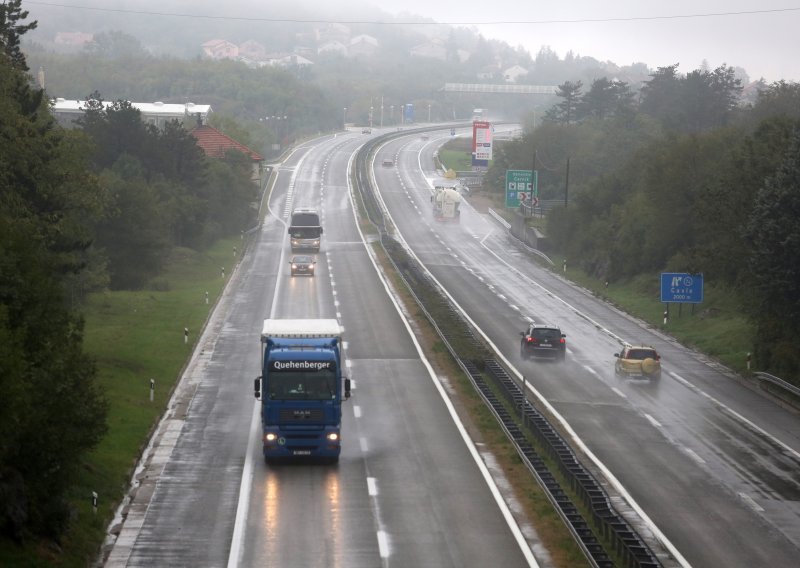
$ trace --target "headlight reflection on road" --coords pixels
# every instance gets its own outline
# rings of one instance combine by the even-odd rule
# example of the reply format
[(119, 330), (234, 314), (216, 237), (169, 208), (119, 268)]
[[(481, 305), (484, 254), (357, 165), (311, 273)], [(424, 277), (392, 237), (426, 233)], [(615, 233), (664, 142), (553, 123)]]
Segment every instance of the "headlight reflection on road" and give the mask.
[(339, 470), (332, 470), (327, 472), (325, 480), (325, 486), (328, 503), (328, 507), (330, 514), (330, 522), (329, 533), (326, 537), (333, 547), (333, 562), (330, 566), (345, 568), (343, 564), (344, 554), (344, 550), (343, 546), (347, 541), (342, 532), (344, 529), (341, 522), (340, 483), (339, 474)]
[(280, 488), (279, 480), (277, 475), (266, 475), (265, 506), (265, 534), (269, 549), (276, 545), (279, 537), (280, 511), (279, 512), (280, 500), (279, 496)]

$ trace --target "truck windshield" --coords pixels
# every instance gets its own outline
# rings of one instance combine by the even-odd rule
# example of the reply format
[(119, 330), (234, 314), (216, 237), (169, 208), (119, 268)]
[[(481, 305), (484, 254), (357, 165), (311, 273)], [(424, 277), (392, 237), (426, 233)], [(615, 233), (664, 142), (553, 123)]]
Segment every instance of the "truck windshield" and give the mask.
[(291, 226), (319, 226), (320, 224), (319, 216), (317, 213), (309, 212), (297, 212), (292, 214)]
[(267, 389), (270, 400), (330, 400), (335, 398), (336, 391), (335, 386), (335, 372), (328, 370), (303, 372), (293, 371), (289, 372), (269, 371)]
[(319, 237), (321, 233), (321, 227), (294, 227), (294, 226), (290, 228), (290, 235), (292, 238), (305, 239), (310, 239)]

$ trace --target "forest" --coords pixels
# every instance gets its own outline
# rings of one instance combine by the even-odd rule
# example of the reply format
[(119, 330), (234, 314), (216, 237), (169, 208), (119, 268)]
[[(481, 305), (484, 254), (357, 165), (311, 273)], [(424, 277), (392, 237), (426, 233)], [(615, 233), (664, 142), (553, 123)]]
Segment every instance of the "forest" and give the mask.
[(559, 85), (559, 102), (549, 108), (540, 126), (527, 130), (522, 139), (501, 147), (486, 177), (493, 191), (503, 191), (503, 178), (507, 169), (530, 169), (535, 158), (541, 198), (564, 200), (547, 217), (547, 233), (553, 247), (600, 281), (631, 280), (642, 274), (653, 274), (654, 294), (658, 294), (657, 273), (665, 272), (703, 273), (706, 285), (722, 287), (736, 294), (741, 310), (752, 323), (753, 354), (758, 367), (800, 385), (800, 353), (795, 349), (800, 332), (800, 85), (781, 81), (759, 88), (754, 104), (741, 103), (741, 85), (731, 68), (696, 70), (682, 76), (675, 65), (655, 70), (637, 94), (625, 83), (604, 78), (594, 80), (584, 94), (580, 80)]

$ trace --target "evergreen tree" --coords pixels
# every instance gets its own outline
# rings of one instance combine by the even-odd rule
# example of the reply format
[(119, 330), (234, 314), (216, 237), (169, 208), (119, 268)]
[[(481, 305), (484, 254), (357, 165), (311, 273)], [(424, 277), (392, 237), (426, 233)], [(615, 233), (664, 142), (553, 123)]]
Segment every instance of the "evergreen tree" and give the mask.
[(29, 71), (24, 56), (20, 49), (20, 36), (29, 31), (37, 28), (37, 22), (31, 22), (27, 24), (18, 23), (28, 17), (28, 12), (21, 9), (21, 0), (4, 0), (0, 7), (0, 46), (3, 54), (10, 63), (12, 68), (22, 71)]
[(16, 24), (22, 16), (18, 1), (1, 5), (0, 35), (3, 39), (6, 57), (0, 57), (0, 115), (3, 124), (0, 139), (0, 534), (19, 540), (31, 534), (58, 539), (65, 529), (71, 516), (65, 494), (79, 472), (83, 455), (95, 446), (104, 432), (107, 406), (95, 383), (96, 373), (93, 361), (82, 351), (82, 318), (69, 309), (64, 296), (65, 276), (82, 271), (82, 256), (92, 240), (84, 221), (97, 214), (100, 201), (95, 181), (85, 168), (81, 137), (66, 134), (55, 125), (41, 91), (31, 89), (22, 55), (15, 51), (19, 34), (31, 27)]

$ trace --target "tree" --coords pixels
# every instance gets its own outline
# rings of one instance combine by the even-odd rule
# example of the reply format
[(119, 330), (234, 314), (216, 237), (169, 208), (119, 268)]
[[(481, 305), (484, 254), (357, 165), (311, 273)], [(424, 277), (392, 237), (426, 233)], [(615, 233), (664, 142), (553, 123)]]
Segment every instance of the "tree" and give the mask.
[(650, 75), (651, 79), (643, 85), (641, 92), (640, 110), (645, 113), (657, 119), (668, 129), (675, 130), (682, 121), (681, 116), (683, 112), (681, 105), (681, 79), (677, 71), (678, 63), (670, 66), (656, 68), (656, 72)]
[(63, 532), (71, 516), (65, 493), (80, 471), (82, 456), (98, 442), (105, 430), (107, 404), (95, 383), (97, 369), (82, 349), (83, 325), (80, 317), (69, 308), (64, 298), (65, 275), (79, 273), (83, 266), (82, 258), (92, 239), (84, 222), (99, 211), (98, 186), (86, 168), (83, 137), (68, 135), (55, 125), (41, 91), (32, 91), (23, 61), (13, 56), (13, 47), (24, 25), (9, 34), (8, 23), (17, 21), (19, 1), (2, 4), (4, 48), (12, 47), (12, 56), (0, 58), (0, 114), (4, 130), (0, 140), (0, 534), (19, 540), (31, 534), (57, 539)]
[(579, 119), (589, 118), (604, 119), (614, 115), (623, 109), (631, 107), (633, 103), (633, 96), (627, 83), (616, 80), (610, 80), (604, 77), (593, 81), (589, 91), (583, 96), (577, 109)]
[(27, 18), (29, 13), (21, 9), (21, 0), (4, 0), (0, 7), (0, 45), (3, 54), (10, 63), (12, 68), (25, 72), (29, 71), (24, 56), (20, 49), (20, 36), (38, 26), (36, 21), (26, 24), (18, 23)]
[(747, 228), (747, 238), (752, 242), (752, 253), (749, 262), (754, 288), (752, 293), (758, 330), (755, 340), (757, 360), (766, 367), (795, 376), (800, 375), (800, 357), (796, 348), (796, 341), (800, 331), (800, 226), (800, 129), (795, 129), (781, 164), (773, 176), (767, 179), (757, 196)]
[(558, 86), (556, 95), (564, 100), (547, 111), (544, 120), (568, 125), (573, 123), (577, 118), (577, 111), (581, 98), (582, 81), (573, 82), (568, 81)]
[(101, 177), (101, 184), (109, 197), (109, 214), (96, 224), (96, 245), (105, 255), (108, 261), (111, 289), (139, 289), (153, 277), (158, 275), (163, 265), (168, 247), (168, 225), (164, 223), (163, 214), (155, 188), (144, 180), (142, 167), (134, 156), (122, 155), (112, 170), (107, 170)]
[(145, 59), (149, 54), (138, 39), (125, 33), (117, 31), (99, 33), (95, 35), (92, 42), (86, 45), (84, 49), (86, 54), (98, 58), (114, 60), (139, 58), (137, 59)]

